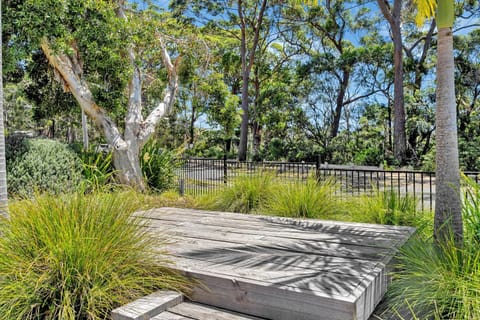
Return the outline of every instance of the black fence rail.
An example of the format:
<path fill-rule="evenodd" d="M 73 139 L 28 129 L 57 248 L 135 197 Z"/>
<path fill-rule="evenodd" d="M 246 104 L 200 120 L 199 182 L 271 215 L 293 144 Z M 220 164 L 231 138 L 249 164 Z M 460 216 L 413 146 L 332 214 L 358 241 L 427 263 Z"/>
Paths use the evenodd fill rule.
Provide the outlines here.
<path fill-rule="evenodd" d="M 182 160 L 182 165 L 178 172 L 178 180 L 180 192 L 183 193 L 196 195 L 215 192 L 232 182 L 235 177 L 253 175 L 263 172 L 268 172 L 275 175 L 277 179 L 285 181 L 305 181 L 310 177 L 314 177 L 322 182 L 331 179 L 338 185 L 337 195 L 342 196 L 372 194 L 378 191 L 390 191 L 400 195 L 408 195 L 417 199 L 422 210 L 426 209 L 433 210 L 435 205 L 435 172 L 428 172 L 408 170 L 383 170 L 372 167 L 344 166 L 303 162 L 253 162 L 249 161 L 241 162 L 235 160 L 194 158 Z M 480 181 L 480 172 L 463 172 L 479 184 Z"/>

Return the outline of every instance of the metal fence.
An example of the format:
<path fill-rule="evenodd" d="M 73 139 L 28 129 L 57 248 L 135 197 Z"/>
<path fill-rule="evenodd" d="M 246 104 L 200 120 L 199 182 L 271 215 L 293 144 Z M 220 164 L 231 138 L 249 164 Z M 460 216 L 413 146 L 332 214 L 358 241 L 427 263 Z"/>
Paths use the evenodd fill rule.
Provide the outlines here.
<path fill-rule="evenodd" d="M 314 177 L 322 182 L 332 178 L 339 186 L 337 193 L 338 196 L 373 194 L 378 191 L 390 191 L 402 195 L 409 195 L 418 200 L 422 210 L 426 209 L 433 210 L 435 203 L 435 172 L 430 172 L 407 170 L 382 170 L 374 167 L 354 166 L 345 166 L 315 163 L 311 162 L 253 162 L 249 161 L 241 162 L 235 160 L 194 158 L 182 159 L 182 165 L 177 174 L 180 192 L 183 193 L 196 195 L 216 192 L 233 181 L 235 177 L 253 175 L 263 172 L 269 172 L 273 174 L 281 181 L 305 181 L 310 177 Z M 463 172 L 478 183 L 480 182 L 480 172 Z"/>

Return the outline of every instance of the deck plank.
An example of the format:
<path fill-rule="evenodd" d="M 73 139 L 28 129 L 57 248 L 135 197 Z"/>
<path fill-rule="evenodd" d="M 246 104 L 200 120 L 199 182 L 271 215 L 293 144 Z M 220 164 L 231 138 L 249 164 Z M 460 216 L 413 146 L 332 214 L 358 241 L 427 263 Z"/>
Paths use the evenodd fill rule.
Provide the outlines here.
<path fill-rule="evenodd" d="M 367 320 L 385 292 L 388 281 L 387 266 L 396 251 L 413 232 L 411 228 L 315 220 L 292 219 L 184 209 L 162 208 L 136 213 L 146 219 L 149 230 L 168 239 L 167 249 L 171 253 L 175 268 L 202 282 L 203 286 L 195 287 L 192 300 L 268 319 L 288 320 L 346 319 Z"/>
<path fill-rule="evenodd" d="M 389 238 L 403 238 L 405 234 L 411 233 L 410 228 L 395 226 L 387 226 L 381 225 L 350 222 L 342 222 L 325 220 L 301 219 L 297 219 L 282 217 L 256 215 L 252 214 L 239 214 L 226 212 L 208 211 L 188 209 L 166 208 L 162 208 L 162 210 L 154 209 L 137 213 L 138 215 L 153 219 L 168 220 L 168 217 L 173 217 L 173 221 L 192 221 L 192 217 L 196 219 L 195 221 L 204 224 L 215 224 L 223 221 L 231 225 L 248 226 L 258 225 L 264 227 L 265 223 L 269 223 L 268 227 L 278 229 L 287 225 L 292 228 L 290 231 L 305 232 L 316 230 L 318 231 L 345 234 L 355 234 L 377 236 L 385 235 Z"/>
<path fill-rule="evenodd" d="M 169 226 L 163 229 L 160 227 L 161 233 L 166 233 L 175 239 L 192 239 L 196 241 L 214 241 L 244 245 L 249 245 L 294 252 L 311 253 L 350 258 L 357 258 L 369 260 L 377 260 L 390 259 L 392 252 L 390 248 L 372 246 L 338 242 L 339 241 L 304 240 L 286 239 L 282 237 L 271 236 L 259 234 L 243 234 L 220 229 L 214 231 L 199 224 L 192 223 L 177 227 Z M 392 243 L 395 247 L 398 243 Z"/>
<path fill-rule="evenodd" d="M 326 241 L 340 243 L 346 243 L 353 244 L 360 243 L 364 246 L 368 246 L 390 248 L 399 242 L 404 238 L 391 238 L 387 236 L 370 235 L 366 234 L 361 235 L 355 234 L 346 234 L 321 231 L 314 231 L 310 230 L 301 232 L 297 231 L 285 230 L 285 226 L 281 226 L 276 228 L 270 228 L 267 223 L 260 225 L 243 224 L 243 225 L 230 222 L 223 223 L 220 219 L 214 219 L 210 222 L 202 221 L 189 221 L 189 217 L 182 217 L 184 218 L 155 220 L 150 220 L 150 226 L 161 228 L 176 228 L 176 230 L 186 230 L 191 231 L 193 227 L 197 228 L 208 229 L 212 232 L 228 232 L 243 235 L 260 235 L 286 239 L 296 239 L 312 241 Z M 182 221 L 179 219 L 185 219 Z"/>

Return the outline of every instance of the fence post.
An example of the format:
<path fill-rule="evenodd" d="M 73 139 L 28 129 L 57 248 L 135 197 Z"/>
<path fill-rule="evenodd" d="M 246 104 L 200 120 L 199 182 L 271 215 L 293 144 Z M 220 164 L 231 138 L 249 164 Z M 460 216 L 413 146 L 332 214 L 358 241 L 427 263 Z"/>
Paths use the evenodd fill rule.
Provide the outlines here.
<path fill-rule="evenodd" d="M 321 157 L 319 154 L 316 158 L 315 167 L 316 171 L 315 169 L 315 176 L 317 181 L 320 181 L 320 171 L 321 161 Z"/>
<path fill-rule="evenodd" d="M 224 184 L 227 184 L 228 173 L 227 168 L 227 155 L 225 151 L 223 158 L 223 180 Z"/>
<path fill-rule="evenodd" d="M 184 179 L 180 179 L 179 182 L 179 192 L 180 196 L 182 196 L 183 197 L 185 193 L 185 181 Z"/>

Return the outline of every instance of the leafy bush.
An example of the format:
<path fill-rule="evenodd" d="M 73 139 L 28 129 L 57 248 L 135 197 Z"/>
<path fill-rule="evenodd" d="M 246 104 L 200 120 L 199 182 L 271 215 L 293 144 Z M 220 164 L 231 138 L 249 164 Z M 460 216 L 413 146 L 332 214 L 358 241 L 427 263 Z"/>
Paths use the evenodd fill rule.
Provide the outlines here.
<path fill-rule="evenodd" d="M 175 171 L 179 165 L 176 155 L 172 152 L 163 149 L 158 146 L 154 140 L 152 140 L 144 146 L 143 151 L 142 149 L 141 164 L 142 170 L 149 186 L 152 190 L 161 192 L 170 189 L 174 186 L 175 178 Z"/>
<path fill-rule="evenodd" d="M 255 174 L 238 176 L 233 180 L 231 185 L 224 188 L 214 195 L 206 195 L 207 199 L 201 199 L 200 201 L 205 209 L 210 209 L 246 213 L 256 211 L 264 205 L 273 188 L 274 178 L 273 174 L 265 172 Z"/>
<path fill-rule="evenodd" d="M 8 180 L 9 192 L 14 195 L 26 197 L 32 196 L 35 191 L 42 192 L 47 192 L 57 194 L 64 192 L 70 192 L 74 190 L 79 186 L 82 179 L 81 175 L 82 167 L 80 159 L 65 145 L 57 141 L 44 139 L 26 139 L 22 141 L 23 146 L 8 163 Z"/>
<path fill-rule="evenodd" d="M 11 165 L 11 164 L 14 160 L 28 151 L 28 147 L 26 143 L 27 139 L 24 135 L 10 135 L 5 138 L 5 153 L 7 164 Z"/>
<path fill-rule="evenodd" d="M 113 166 L 112 157 L 113 156 L 112 152 L 105 153 L 103 152 L 85 151 L 81 151 L 80 156 L 82 163 L 82 174 L 85 181 L 87 185 L 87 189 L 95 190 L 114 182 L 114 178 L 115 170 Z"/>
<path fill-rule="evenodd" d="M 48 195 L 40 196 L 35 199 L 18 202 L 10 206 L 11 221 L 3 221 L 1 225 L 0 250 L 0 319 L 107 319 L 112 309 L 159 288 L 186 288 L 182 279 L 164 267 L 159 265 L 158 239 L 154 240 L 142 225 L 138 218 L 132 218 L 132 212 L 140 207 L 140 203 L 133 192 L 118 193 L 85 195 L 81 193 L 59 197 Z"/>
<path fill-rule="evenodd" d="M 266 209 L 269 213 L 282 216 L 308 218 L 325 218 L 336 213 L 339 203 L 334 195 L 336 187 L 332 180 L 320 183 L 315 178 L 309 178 L 306 182 L 298 181 L 288 183 L 284 183 L 278 186 L 270 196 L 266 205 Z"/>

